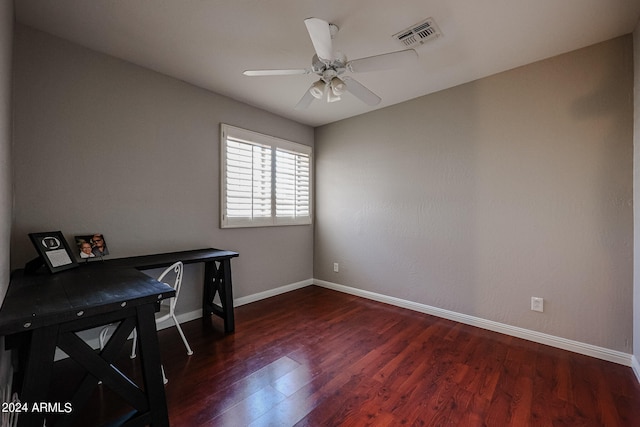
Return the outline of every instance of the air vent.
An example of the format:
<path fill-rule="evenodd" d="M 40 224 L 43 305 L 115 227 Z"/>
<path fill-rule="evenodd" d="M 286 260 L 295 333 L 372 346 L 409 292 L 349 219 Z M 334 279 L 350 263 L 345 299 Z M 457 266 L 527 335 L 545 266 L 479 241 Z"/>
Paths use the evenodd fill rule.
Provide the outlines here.
<path fill-rule="evenodd" d="M 435 39 L 442 35 L 438 27 L 433 18 L 428 18 L 423 21 L 408 28 L 392 36 L 396 39 L 406 48 L 415 48 L 427 42 Z"/>

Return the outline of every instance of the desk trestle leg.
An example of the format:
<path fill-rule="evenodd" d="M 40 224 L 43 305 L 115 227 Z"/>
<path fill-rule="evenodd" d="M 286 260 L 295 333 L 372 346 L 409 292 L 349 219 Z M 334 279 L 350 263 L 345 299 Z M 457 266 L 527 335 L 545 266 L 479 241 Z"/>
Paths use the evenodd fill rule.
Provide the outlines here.
<path fill-rule="evenodd" d="M 205 263 L 205 280 L 203 288 L 203 315 L 215 314 L 224 320 L 224 327 L 225 333 L 233 333 L 235 329 L 232 284 L 230 259 L 226 259 L 219 261 L 210 261 Z M 216 304 L 214 301 L 217 293 L 220 299 L 220 305 Z"/>

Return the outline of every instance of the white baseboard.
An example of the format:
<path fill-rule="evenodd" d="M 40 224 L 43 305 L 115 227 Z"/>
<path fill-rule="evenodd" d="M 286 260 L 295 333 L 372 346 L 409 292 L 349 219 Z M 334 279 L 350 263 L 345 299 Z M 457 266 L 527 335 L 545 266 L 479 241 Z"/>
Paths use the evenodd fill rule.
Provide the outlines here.
<path fill-rule="evenodd" d="M 634 354 L 631 358 L 631 365 L 636 377 L 639 383 L 640 381 L 640 363 L 635 355 Z"/>
<path fill-rule="evenodd" d="M 294 283 L 247 296 L 234 299 L 234 307 L 236 307 L 254 302 L 305 287 L 314 284 L 313 279 L 306 279 L 306 280 Z M 182 323 L 197 319 L 202 317 L 202 310 L 199 308 L 190 312 L 179 314 L 176 316 L 179 323 Z M 158 326 L 158 330 L 173 326 L 173 322 L 167 321 L 166 324 L 162 324 Z"/>
<path fill-rule="evenodd" d="M 489 330 L 566 350 L 627 366 L 632 366 L 632 355 L 617 351 L 559 337 L 505 324 L 418 303 L 346 286 L 326 281 L 314 279 L 314 284 L 323 287 L 381 302 L 419 312 L 432 315 Z M 636 361 L 634 368 L 639 379 L 640 368 Z"/>
<path fill-rule="evenodd" d="M 284 293 L 309 286 L 314 284 L 314 279 L 306 279 L 306 280 L 283 286 L 266 291 L 239 298 L 234 300 L 234 307 L 236 307 L 264 299 Z"/>

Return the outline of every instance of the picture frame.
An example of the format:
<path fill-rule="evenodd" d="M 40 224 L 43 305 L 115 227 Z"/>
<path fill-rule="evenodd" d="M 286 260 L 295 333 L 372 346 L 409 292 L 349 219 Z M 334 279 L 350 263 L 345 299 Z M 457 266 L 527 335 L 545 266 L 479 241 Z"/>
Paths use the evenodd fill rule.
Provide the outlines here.
<path fill-rule="evenodd" d="M 75 244 L 77 249 L 76 253 L 78 258 L 83 261 L 87 262 L 92 260 L 101 259 L 109 254 L 109 250 L 105 239 L 103 233 L 92 233 L 94 234 L 76 235 L 75 238 Z"/>
<path fill-rule="evenodd" d="M 78 264 L 72 251 L 61 231 L 30 233 L 28 234 L 39 256 L 39 260 L 48 267 L 49 271 L 53 273 L 77 267 Z"/>

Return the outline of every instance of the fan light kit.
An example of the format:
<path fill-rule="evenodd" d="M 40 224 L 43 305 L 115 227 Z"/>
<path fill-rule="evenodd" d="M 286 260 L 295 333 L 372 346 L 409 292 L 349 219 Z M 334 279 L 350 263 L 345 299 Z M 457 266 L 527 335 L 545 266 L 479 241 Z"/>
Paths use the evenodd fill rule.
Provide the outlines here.
<path fill-rule="evenodd" d="M 243 74 L 247 76 L 270 76 L 308 74 L 314 73 L 320 77 L 319 81 L 314 82 L 294 108 L 303 109 L 308 107 L 314 99 L 324 99 L 328 102 L 339 101 L 344 93 L 349 92 L 368 105 L 374 106 L 380 103 L 381 98 L 356 80 L 348 76 L 338 77 L 347 72 L 356 73 L 383 70 L 407 66 L 416 63 L 418 56 L 415 50 L 409 49 L 347 61 L 344 55 L 333 51 L 332 38 L 338 31 L 338 27 L 318 18 L 309 18 L 304 21 L 315 51 L 310 68 L 300 69 L 246 70 Z"/>
<path fill-rule="evenodd" d="M 309 90 L 310 94 L 317 99 L 321 99 L 326 96 L 326 102 L 332 102 L 339 101 L 341 97 L 346 91 L 346 87 L 344 81 L 337 77 L 333 77 L 327 84 L 322 78 L 314 83 Z"/>

